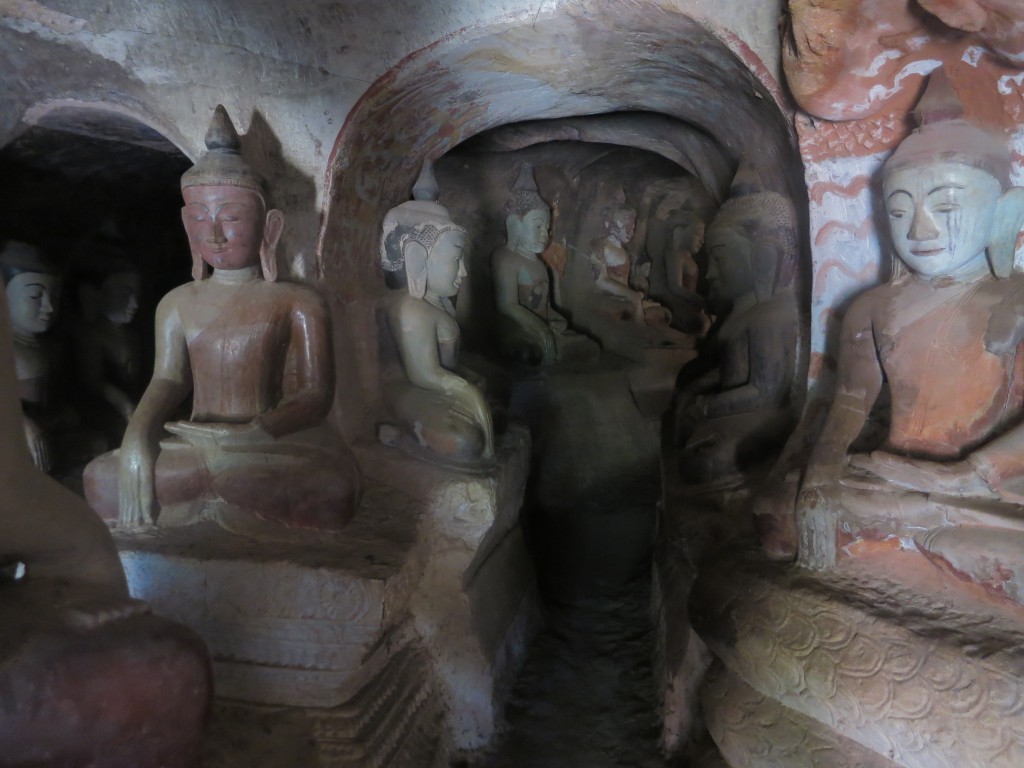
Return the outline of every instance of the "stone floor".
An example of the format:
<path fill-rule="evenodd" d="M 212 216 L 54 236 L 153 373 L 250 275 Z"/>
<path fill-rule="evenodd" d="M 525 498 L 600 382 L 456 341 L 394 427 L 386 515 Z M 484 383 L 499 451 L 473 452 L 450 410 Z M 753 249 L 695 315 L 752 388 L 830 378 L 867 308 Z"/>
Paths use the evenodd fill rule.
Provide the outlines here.
<path fill-rule="evenodd" d="M 534 533 L 545 591 L 547 627 L 532 647 L 508 706 L 506 731 L 488 754 L 470 764 L 476 768 L 607 768 L 622 766 L 656 768 L 667 766 L 658 749 L 660 729 L 655 683 L 651 667 L 654 637 L 650 613 L 650 562 L 658 485 L 656 477 L 622 478 L 585 498 L 571 510 L 547 511 L 538 516 Z"/>

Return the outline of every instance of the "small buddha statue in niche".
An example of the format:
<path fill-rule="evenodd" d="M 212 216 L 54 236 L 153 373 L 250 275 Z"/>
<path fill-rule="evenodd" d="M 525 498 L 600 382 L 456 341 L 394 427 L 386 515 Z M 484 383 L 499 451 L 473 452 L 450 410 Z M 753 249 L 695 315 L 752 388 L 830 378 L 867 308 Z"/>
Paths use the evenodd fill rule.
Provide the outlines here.
<path fill-rule="evenodd" d="M 212 698 L 212 675 L 204 642 L 191 631 L 150 614 L 146 605 L 130 598 L 117 550 L 106 525 L 75 495 L 37 469 L 22 439 L 22 414 L 17 402 L 17 382 L 6 296 L 0 292 L 0 489 L 0 685 L 0 737 L 3 765 L 122 765 L 188 768 L 200 760 L 202 733 Z"/>
<path fill-rule="evenodd" d="M 414 192 L 416 198 L 389 211 L 384 220 L 380 252 L 382 266 L 387 274 L 404 274 L 405 290 L 392 297 L 387 310 L 389 326 L 397 347 L 406 379 L 387 386 L 387 400 L 402 432 L 417 448 L 429 451 L 431 456 L 456 463 L 478 462 L 494 455 L 494 433 L 490 408 L 480 389 L 468 379 L 472 374 L 457 367 L 460 333 L 452 302 L 466 273 L 463 251 L 466 245 L 466 229 L 453 222 L 446 208 L 438 203 L 430 162 L 426 162 Z"/>
<path fill-rule="evenodd" d="M 103 265 L 105 274 L 95 280 L 82 282 L 79 290 L 83 313 L 83 321 L 76 334 L 76 355 L 79 382 L 87 395 L 105 404 L 126 424 L 134 413 L 139 370 L 140 353 L 137 335 L 132 325 L 139 308 L 141 285 L 139 272 L 129 262 L 113 262 Z"/>
<path fill-rule="evenodd" d="M 154 375 L 129 422 L 120 450 L 97 459 L 85 469 L 85 488 L 88 501 L 104 517 L 129 528 L 150 524 L 173 525 L 212 519 L 235 531 L 273 534 L 278 526 L 338 531 L 354 515 L 359 495 L 360 475 L 352 453 L 325 422 L 334 397 L 334 372 L 329 315 L 325 303 L 310 287 L 277 281 L 275 250 L 285 220 L 281 211 L 266 208 L 262 182 L 239 154 L 239 138 L 223 107 L 218 106 L 206 137 L 207 153 L 182 178 L 182 217 L 192 252 L 194 282 L 176 288 L 161 300 L 156 313 L 156 357 Z M 165 422 L 191 393 L 192 419 Z M 160 440 L 165 429 L 174 437 Z"/>
<path fill-rule="evenodd" d="M 1024 219 L 1024 189 L 1009 184 L 1010 160 L 1006 144 L 965 121 L 959 103 L 941 70 L 933 74 L 917 113 L 922 126 L 901 143 L 884 167 L 883 194 L 893 244 L 898 258 L 889 281 L 858 296 L 847 311 L 840 335 L 838 378 L 834 401 L 803 477 L 795 514 L 800 564 L 815 569 L 829 568 L 840 556 L 881 540 L 914 541 L 918 549 L 942 567 L 1021 602 L 1019 587 L 1024 560 L 1024 304 L 1024 276 L 1014 270 L 1014 246 Z M 887 384 L 888 431 L 880 449 L 868 454 L 848 454 Z"/>
<path fill-rule="evenodd" d="M 40 250 L 29 244 L 11 241 L 0 251 L 0 274 L 4 280 L 14 342 L 15 368 L 20 399 L 24 410 L 23 423 L 25 436 L 35 465 L 47 473 L 52 469 L 53 450 L 46 426 L 51 377 L 53 373 L 53 353 L 43 336 L 54 324 L 60 304 L 62 279 L 55 265 L 45 259 Z"/>
<path fill-rule="evenodd" d="M 650 296 L 669 309 L 672 315 L 671 325 L 685 332 L 703 334 L 709 329 L 709 317 L 704 313 L 705 300 L 698 292 L 700 269 L 696 257 L 703 247 L 705 235 L 705 222 L 675 194 L 670 194 L 660 201 L 653 214 L 654 221 L 649 223 L 646 250 L 651 263 L 649 285 Z"/>
<path fill-rule="evenodd" d="M 546 266 L 539 256 L 548 245 L 551 211 L 538 193 L 531 166 L 524 164 L 505 208 L 507 241 L 492 254 L 492 266 L 498 315 L 497 332 L 501 349 L 506 356 L 546 365 L 561 360 L 580 361 L 595 360 L 601 351 L 595 342 L 570 330 L 568 320 L 555 310 L 551 302 L 550 281 Z"/>
<path fill-rule="evenodd" d="M 590 259 L 595 271 L 595 285 L 605 294 L 625 303 L 624 311 L 618 313 L 624 319 L 638 324 L 667 325 L 671 318 L 671 313 L 654 301 L 648 300 L 645 295 L 648 278 L 646 274 L 634 281 L 632 274 L 632 257 L 625 247 L 632 239 L 636 225 L 636 211 L 624 205 L 624 198 L 605 213 L 605 236 L 596 239 L 593 245 Z"/>
<path fill-rule="evenodd" d="M 679 468 L 684 482 L 695 484 L 735 481 L 783 446 L 796 420 L 791 401 L 799 323 L 797 302 L 785 268 L 794 248 L 794 210 L 786 197 L 770 191 L 731 197 L 718 212 L 707 231 L 709 301 L 725 313 L 711 336 L 711 353 L 717 364 L 713 370 L 685 383 L 675 396 L 673 441 L 678 450 Z"/>

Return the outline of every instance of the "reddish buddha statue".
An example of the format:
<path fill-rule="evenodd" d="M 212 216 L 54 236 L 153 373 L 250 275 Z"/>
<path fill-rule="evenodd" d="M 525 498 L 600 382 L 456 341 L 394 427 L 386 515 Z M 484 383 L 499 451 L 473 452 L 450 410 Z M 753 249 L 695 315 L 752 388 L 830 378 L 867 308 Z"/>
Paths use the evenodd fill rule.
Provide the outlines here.
<path fill-rule="evenodd" d="M 275 523 L 290 527 L 335 530 L 342 528 L 356 511 L 361 477 L 353 454 L 325 421 L 334 399 L 334 370 L 329 315 L 325 302 L 308 286 L 277 281 L 275 253 L 285 219 L 280 211 L 266 208 L 262 182 L 239 155 L 239 138 L 223 107 L 218 107 L 206 139 L 208 153 L 182 177 L 183 219 L 192 252 L 194 281 L 173 290 L 159 303 L 156 318 L 156 362 L 153 378 L 130 420 L 120 450 L 98 458 L 85 469 L 87 500 L 105 518 L 126 527 L 184 524 L 210 518 L 237 532 L 273 532 Z M 185 421 L 166 421 L 191 394 L 192 418 Z"/>

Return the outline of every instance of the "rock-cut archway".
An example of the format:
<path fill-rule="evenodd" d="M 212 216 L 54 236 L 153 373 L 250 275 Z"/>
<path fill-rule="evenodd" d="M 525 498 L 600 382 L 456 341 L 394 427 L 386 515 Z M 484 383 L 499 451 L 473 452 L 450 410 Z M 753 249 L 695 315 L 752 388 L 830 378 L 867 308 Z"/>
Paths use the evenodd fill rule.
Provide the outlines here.
<path fill-rule="evenodd" d="M 377 255 L 380 222 L 388 209 L 406 199 L 424 158 L 437 158 L 471 137 L 502 125 L 586 117 L 586 131 L 605 141 L 661 153 L 697 176 L 712 193 L 724 198 L 732 172 L 742 156 L 755 165 L 764 184 L 793 198 L 802 212 L 806 196 L 790 124 L 771 92 L 750 70 L 762 66 L 751 53 L 746 64 L 719 37 L 688 16 L 649 4 L 614 4 L 584 17 L 567 14 L 522 23 L 464 30 L 412 54 L 371 86 L 352 110 L 337 139 L 328 169 L 325 219 L 319 246 L 319 271 L 334 305 L 342 422 L 351 434 L 369 429 L 379 386 L 376 308 L 384 291 Z"/>

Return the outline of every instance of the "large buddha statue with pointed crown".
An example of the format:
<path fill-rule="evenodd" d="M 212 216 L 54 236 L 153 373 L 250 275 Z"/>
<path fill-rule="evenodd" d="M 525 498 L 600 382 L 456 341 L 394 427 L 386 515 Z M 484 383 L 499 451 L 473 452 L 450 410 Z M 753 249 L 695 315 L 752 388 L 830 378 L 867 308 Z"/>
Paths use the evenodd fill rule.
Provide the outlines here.
<path fill-rule="evenodd" d="M 452 302 L 466 273 L 464 255 L 467 231 L 452 220 L 447 209 L 437 202 L 438 192 L 430 161 L 426 162 L 414 190 L 414 199 L 392 209 L 384 218 L 380 254 L 384 272 L 406 288 L 394 293 L 387 307 L 388 322 L 406 377 L 387 386 L 387 403 L 409 449 L 416 454 L 454 464 L 478 463 L 494 456 L 494 433 L 489 405 L 469 372 L 457 367 L 460 331 Z"/>
<path fill-rule="evenodd" d="M 922 126 L 902 142 L 884 168 L 883 195 L 896 261 L 889 281 L 858 296 L 847 311 L 841 330 L 837 390 L 827 420 L 804 475 L 797 505 L 795 540 L 803 566 L 828 569 L 840 558 L 888 548 L 915 548 L 956 575 L 1021 602 L 1024 554 L 1024 276 L 1014 269 L 1014 246 L 1024 220 L 1024 189 L 1009 184 L 1010 160 L 1006 143 L 964 120 L 958 101 L 941 70 L 934 74 L 917 113 Z M 884 441 L 871 453 L 849 453 L 874 407 L 886 410 Z M 785 555 L 787 537 L 781 528 L 767 525 L 769 550 Z"/>
<path fill-rule="evenodd" d="M 218 107 L 206 138 L 207 152 L 182 178 L 182 218 L 192 252 L 194 281 L 173 290 L 159 303 L 156 316 L 156 358 L 154 374 L 129 423 L 120 450 L 96 459 L 85 471 L 86 498 L 101 515 L 129 528 L 150 524 L 171 525 L 213 519 L 234 530 L 265 532 L 269 521 L 291 527 L 333 530 L 343 527 L 355 511 L 359 493 L 359 473 L 353 455 L 324 421 L 334 400 L 334 366 L 328 310 L 322 299 L 307 286 L 278 281 L 275 250 L 285 220 L 281 211 L 268 208 L 261 180 L 240 155 L 238 136 L 223 107 Z M 193 414 L 189 420 L 166 421 L 191 394 Z"/>
<path fill-rule="evenodd" d="M 524 164 L 505 207 L 507 241 L 492 254 L 492 268 L 498 317 L 498 342 L 505 355 L 535 363 L 548 364 L 560 360 L 592 360 L 598 357 L 600 350 L 594 341 L 571 330 L 567 319 L 552 306 L 550 280 L 545 263 L 539 257 L 548 244 L 552 210 L 538 193 L 531 165 Z"/>

